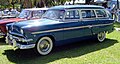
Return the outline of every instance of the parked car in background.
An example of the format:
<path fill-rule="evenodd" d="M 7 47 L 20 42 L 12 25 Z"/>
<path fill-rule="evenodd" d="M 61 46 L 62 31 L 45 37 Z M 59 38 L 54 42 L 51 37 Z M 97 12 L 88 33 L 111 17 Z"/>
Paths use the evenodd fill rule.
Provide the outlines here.
<path fill-rule="evenodd" d="M 19 12 L 15 9 L 11 9 L 11 11 L 9 13 L 10 17 L 11 16 L 17 17 L 18 16 L 20 12 Z"/>
<path fill-rule="evenodd" d="M 106 33 L 109 33 L 113 31 L 113 24 L 114 20 L 113 20 L 111 15 L 104 7 L 92 5 L 66 5 L 62 6 L 63 5 L 59 6 L 52 7 L 43 15 L 41 19 L 33 20 L 29 20 L 21 22 L 14 23 L 8 24 L 7 25 L 8 32 L 6 38 L 6 43 L 8 43 L 14 46 L 14 47 L 18 47 L 20 49 L 26 49 L 35 48 L 38 53 L 42 55 L 46 55 L 50 53 L 54 46 L 57 46 L 66 44 L 78 41 L 85 39 L 89 39 L 90 38 L 95 37 L 99 40 L 98 41 L 102 42 L 104 41 L 106 37 Z"/>
<path fill-rule="evenodd" d="M 10 10 L 6 9 L 4 10 L 3 11 L 3 16 L 7 16 L 9 12 L 9 11 Z"/>
<path fill-rule="evenodd" d="M 5 36 L 7 31 L 6 30 L 6 24 L 14 22 L 17 22 L 25 20 L 36 19 L 40 19 L 42 14 L 46 13 L 44 12 L 49 8 L 31 8 L 29 9 L 23 9 L 17 18 L 13 18 L 5 19 L 0 20 L 0 37 L 4 37 Z"/>
<path fill-rule="evenodd" d="M 9 18 L 14 18 L 18 16 L 19 14 L 19 13 L 16 9 L 12 9 L 10 10 L 6 9 L 2 11 L 1 14 L 0 18 L 2 19 Z"/>

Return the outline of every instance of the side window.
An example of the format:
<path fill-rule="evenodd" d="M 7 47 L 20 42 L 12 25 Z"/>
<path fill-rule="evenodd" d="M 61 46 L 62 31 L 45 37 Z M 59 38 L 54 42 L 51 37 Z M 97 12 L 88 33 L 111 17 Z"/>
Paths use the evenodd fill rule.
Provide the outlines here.
<path fill-rule="evenodd" d="M 69 10 L 71 11 L 67 11 L 66 14 L 65 18 L 66 20 L 69 19 L 73 20 L 76 19 L 80 19 L 79 12 L 78 10 Z"/>
<path fill-rule="evenodd" d="M 41 10 L 39 11 L 33 11 L 33 15 L 32 18 L 41 18 L 41 17 L 44 12 Z"/>
<path fill-rule="evenodd" d="M 81 10 L 82 17 L 83 19 L 90 18 L 95 18 L 96 16 L 93 10 Z"/>
<path fill-rule="evenodd" d="M 96 13 L 98 18 L 102 18 L 107 17 L 107 15 L 105 11 L 103 10 L 96 10 Z"/>
<path fill-rule="evenodd" d="M 24 11 L 23 15 L 21 15 L 25 18 L 30 18 L 31 16 L 31 11 L 26 11 L 28 10 Z"/>

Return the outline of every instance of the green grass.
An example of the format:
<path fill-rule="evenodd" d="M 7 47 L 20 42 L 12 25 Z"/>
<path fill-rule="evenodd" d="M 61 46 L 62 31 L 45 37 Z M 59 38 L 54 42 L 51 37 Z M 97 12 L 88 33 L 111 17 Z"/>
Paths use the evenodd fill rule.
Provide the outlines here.
<path fill-rule="evenodd" d="M 120 28 L 120 23 L 119 22 L 115 22 L 114 25 L 116 28 Z"/>
<path fill-rule="evenodd" d="M 0 41 L 0 64 L 120 64 L 120 32 L 116 31 L 113 32 L 107 35 L 107 39 L 102 43 L 99 43 L 95 40 L 80 41 L 80 42 L 73 44 L 66 45 L 58 47 L 57 47 L 51 52 L 52 53 L 46 56 L 41 56 L 37 55 L 32 51 L 34 50 L 13 50 L 13 48 L 9 45 L 3 44 L 5 43 L 4 41 Z"/>

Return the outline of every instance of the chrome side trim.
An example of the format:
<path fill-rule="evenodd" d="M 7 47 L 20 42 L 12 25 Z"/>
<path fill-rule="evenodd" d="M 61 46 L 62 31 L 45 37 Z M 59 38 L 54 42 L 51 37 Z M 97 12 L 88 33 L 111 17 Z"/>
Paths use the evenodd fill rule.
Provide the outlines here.
<path fill-rule="evenodd" d="M 34 32 L 31 34 L 36 34 L 49 32 L 53 32 L 65 30 L 69 30 L 76 29 L 90 27 L 88 26 L 79 26 L 81 27 L 77 27 L 65 28 L 56 29 L 44 31 Z"/>
<path fill-rule="evenodd" d="M 99 26 L 105 26 L 113 24 L 114 23 L 111 23 L 107 24 L 103 24 L 93 25 L 81 26 L 76 27 L 64 28 L 56 29 L 43 31 L 36 32 L 32 32 L 32 34 L 37 34 L 42 33 L 53 32 L 65 30 L 67 30 L 77 29 L 84 28 L 89 28 Z"/>
<path fill-rule="evenodd" d="M 34 32 L 31 34 L 36 34 L 49 32 L 61 31 L 64 30 L 62 28 L 60 29 L 56 29 L 44 31 Z"/>
<path fill-rule="evenodd" d="M 104 24 L 92 25 L 93 27 L 98 26 L 103 26 L 112 25 L 114 23 L 110 23 L 108 24 Z"/>

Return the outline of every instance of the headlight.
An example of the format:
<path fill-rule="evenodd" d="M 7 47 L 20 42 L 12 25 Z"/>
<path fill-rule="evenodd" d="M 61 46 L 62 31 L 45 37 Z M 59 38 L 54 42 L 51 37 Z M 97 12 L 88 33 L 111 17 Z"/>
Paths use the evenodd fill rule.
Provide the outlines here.
<path fill-rule="evenodd" d="M 23 29 L 20 30 L 21 34 L 25 34 L 24 33 Z"/>

